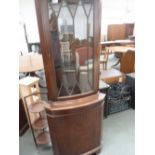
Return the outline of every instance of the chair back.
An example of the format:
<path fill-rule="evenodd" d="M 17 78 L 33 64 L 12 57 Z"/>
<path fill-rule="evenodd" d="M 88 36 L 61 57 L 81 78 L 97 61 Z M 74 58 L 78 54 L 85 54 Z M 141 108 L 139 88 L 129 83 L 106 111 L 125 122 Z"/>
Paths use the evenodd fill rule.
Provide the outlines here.
<path fill-rule="evenodd" d="M 127 74 L 128 73 L 136 72 L 135 71 L 135 51 L 129 50 L 123 55 L 123 56 L 121 60 L 120 67 L 120 71 Z"/>

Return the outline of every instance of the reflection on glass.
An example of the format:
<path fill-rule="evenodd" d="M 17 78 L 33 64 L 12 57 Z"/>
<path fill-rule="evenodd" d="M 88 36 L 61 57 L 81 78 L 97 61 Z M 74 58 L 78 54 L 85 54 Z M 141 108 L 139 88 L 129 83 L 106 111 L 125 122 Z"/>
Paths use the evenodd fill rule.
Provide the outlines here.
<path fill-rule="evenodd" d="M 94 53 L 93 44 L 93 9 L 92 0 L 57 0 L 53 1 L 49 0 L 49 19 L 51 38 L 53 51 L 52 56 L 54 57 L 54 61 L 56 73 L 57 85 L 59 92 L 59 96 L 68 96 L 85 92 L 90 92 L 93 88 L 93 51 Z"/>
<path fill-rule="evenodd" d="M 86 39 L 87 39 L 87 19 L 82 5 L 78 5 L 78 6 L 75 16 L 75 37 L 81 39 L 79 40 Z"/>

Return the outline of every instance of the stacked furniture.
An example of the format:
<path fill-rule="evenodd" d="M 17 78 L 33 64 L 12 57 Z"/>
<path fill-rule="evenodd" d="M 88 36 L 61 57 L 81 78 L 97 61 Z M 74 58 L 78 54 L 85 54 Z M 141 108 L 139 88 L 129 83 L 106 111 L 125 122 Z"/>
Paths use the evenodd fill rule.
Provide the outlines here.
<path fill-rule="evenodd" d="M 108 114 L 110 114 L 124 110 L 131 108 L 132 104 L 133 96 L 131 85 L 129 85 L 129 82 L 126 82 L 126 75 L 123 73 L 115 69 L 111 69 L 107 70 L 101 71 L 100 76 L 101 84 L 99 85 L 103 85 L 102 87 L 100 86 L 100 92 L 102 92 L 106 94 L 105 107 L 106 111 L 105 112 L 106 116 L 105 114 L 106 118 Z M 103 83 L 105 84 L 102 84 Z"/>

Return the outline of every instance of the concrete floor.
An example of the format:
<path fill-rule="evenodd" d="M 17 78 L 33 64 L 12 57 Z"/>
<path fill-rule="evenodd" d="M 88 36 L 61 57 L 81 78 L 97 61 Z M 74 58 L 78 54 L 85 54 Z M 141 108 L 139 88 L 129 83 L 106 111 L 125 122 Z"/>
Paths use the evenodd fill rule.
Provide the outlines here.
<path fill-rule="evenodd" d="M 135 147 L 135 111 L 131 109 L 128 110 L 110 115 L 108 118 L 103 121 L 103 136 L 102 140 L 103 148 L 100 154 L 101 155 L 134 155 Z"/>
<path fill-rule="evenodd" d="M 113 114 L 108 116 L 108 118 L 103 120 L 103 130 L 102 143 L 103 147 L 100 154 L 98 155 L 134 155 L 135 147 L 135 111 L 131 109 L 125 111 Z M 23 136 L 19 138 L 19 155 L 53 155 L 52 150 L 52 149 L 39 150 L 39 151 L 36 150 L 31 132 L 31 130 L 28 130 Z"/>

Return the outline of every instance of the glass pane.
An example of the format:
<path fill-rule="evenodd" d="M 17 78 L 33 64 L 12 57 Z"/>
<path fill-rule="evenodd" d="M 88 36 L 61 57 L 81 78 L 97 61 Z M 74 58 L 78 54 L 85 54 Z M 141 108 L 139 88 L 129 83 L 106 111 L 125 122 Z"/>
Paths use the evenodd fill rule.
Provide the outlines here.
<path fill-rule="evenodd" d="M 86 2 L 79 0 L 60 0 L 54 1 L 49 1 L 49 19 L 51 38 L 52 45 L 53 51 L 52 55 L 54 58 L 55 69 L 56 73 L 57 85 L 59 92 L 59 96 L 68 96 L 76 94 L 79 94 L 83 92 L 88 92 L 92 90 L 93 76 L 93 12 L 91 0 Z"/>
<path fill-rule="evenodd" d="M 78 1 L 80 0 L 71 1 L 73 0 L 68 0 L 66 1 L 69 8 L 69 10 L 71 13 L 72 17 L 74 17 L 78 6 Z"/>
<path fill-rule="evenodd" d="M 59 13 L 61 8 L 62 2 L 62 0 L 49 0 L 49 7 L 50 11 L 49 9 L 50 13 L 49 11 L 50 15 L 53 11 L 57 17 Z"/>
<path fill-rule="evenodd" d="M 81 5 L 81 1 L 79 1 L 79 3 L 75 16 L 74 20 L 75 22 L 75 38 L 79 38 L 80 40 L 87 39 L 87 21 L 86 14 L 85 14 L 83 6 Z"/>
<path fill-rule="evenodd" d="M 94 1 L 90 0 L 82 0 L 82 4 L 83 4 L 86 15 L 87 16 L 91 15 L 90 14 L 91 8 L 93 4 L 92 2 Z"/>

